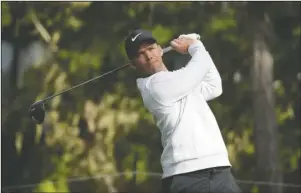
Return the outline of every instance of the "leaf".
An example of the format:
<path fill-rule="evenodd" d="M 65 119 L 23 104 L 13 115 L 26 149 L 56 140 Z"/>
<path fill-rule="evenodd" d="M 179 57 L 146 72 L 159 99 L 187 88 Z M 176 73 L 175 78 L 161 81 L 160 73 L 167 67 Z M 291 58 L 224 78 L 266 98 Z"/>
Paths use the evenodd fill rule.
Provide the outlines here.
<path fill-rule="evenodd" d="M 129 18 L 134 18 L 136 16 L 136 12 L 133 8 L 129 8 L 131 9 L 128 9 L 128 15 L 131 17 Z"/>
<path fill-rule="evenodd" d="M 12 19 L 10 9 L 10 7 L 9 7 L 7 2 L 1 2 L 1 12 L 2 18 L 1 16 L 2 20 L 1 25 L 2 27 L 9 26 L 11 23 Z"/>
<path fill-rule="evenodd" d="M 220 31 L 224 31 L 229 29 L 232 28 L 236 27 L 236 20 L 235 22 L 234 18 L 213 18 L 211 22 L 211 28 L 214 34 L 215 33 Z"/>
<path fill-rule="evenodd" d="M 23 133 L 19 132 L 18 133 L 17 131 L 16 136 L 15 146 L 18 154 L 20 154 L 22 149 L 23 139 Z"/>
<path fill-rule="evenodd" d="M 82 8 L 80 9 L 86 8 L 90 6 L 92 2 L 70 2 L 72 8 Z"/>
<path fill-rule="evenodd" d="M 161 25 L 158 25 L 154 26 L 154 27 L 152 31 L 153 35 L 157 40 L 160 44 L 164 44 L 169 41 L 170 41 L 173 35 L 173 33 L 169 28 L 165 27 L 164 27 Z"/>
<path fill-rule="evenodd" d="M 70 27 L 74 30 L 79 30 L 80 27 L 82 27 L 83 23 L 84 22 L 74 16 L 70 16 L 66 21 L 66 26 Z"/>
<path fill-rule="evenodd" d="M 49 180 L 43 180 L 42 182 L 38 184 L 34 191 L 35 192 L 43 192 L 48 193 L 55 192 L 57 191 L 53 182 Z"/>
<path fill-rule="evenodd" d="M 301 26 L 297 26 L 299 27 L 295 27 L 292 32 L 292 35 L 295 36 L 301 36 Z"/>

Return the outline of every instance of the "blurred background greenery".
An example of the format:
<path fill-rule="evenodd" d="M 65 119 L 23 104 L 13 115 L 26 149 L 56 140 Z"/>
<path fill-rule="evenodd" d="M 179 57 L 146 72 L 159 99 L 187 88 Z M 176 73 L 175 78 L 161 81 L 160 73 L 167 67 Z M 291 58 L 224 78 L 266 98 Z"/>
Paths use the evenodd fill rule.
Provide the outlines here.
<path fill-rule="evenodd" d="M 259 192 L 296 193 L 301 191 L 300 172 L 300 96 L 299 85 L 301 80 L 300 61 L 300 2 L 294 2 L 43 2 L 1 2 L 1 7 L 2 24 L 1 101 L 2 191 L 25 192 L 91 192 L 134 191 L 146 193 L 160 192 L 161 178 L 160 154 L 162 150 L 159 131 L 154 124 L 152 117 L 145 109 L 135 84 L 137 74 L 130 68 L 72 91 L 47 103 L 47 118 L 43 125 L 36 126 L 27 115 L 28 107 L 35 101 L 101 74 L 126 63 L 123 41 L 130 31 L 136 27 L 150 29 L 163 47 L 167 46 L 172 38 L 184 33 L 200 33 L 203 42 L 210 53 L 223 79 L 223 95 L 209 103 L 217 119 L 227 146 L 234 173 L 243 192 Z M 171 51 L 164 56 L 165 63 L 171 71 L 184 65 L 188 58 Z M 141 172 L 133 176 L 132 171 Z"/>

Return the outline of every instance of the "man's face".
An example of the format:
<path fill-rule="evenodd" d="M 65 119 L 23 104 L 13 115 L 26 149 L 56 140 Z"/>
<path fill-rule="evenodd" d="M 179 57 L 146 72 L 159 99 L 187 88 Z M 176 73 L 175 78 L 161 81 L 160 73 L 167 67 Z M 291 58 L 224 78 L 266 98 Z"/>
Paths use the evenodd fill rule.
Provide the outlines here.
<path fill-rule="evenodd" d="M 135 58 L 133 60 L 133 66 L 138 70 L 146 74 L 153 74 L 161 70 L 163 65 L 162 56 L 162 49 L 158 44 L 154 43 L 153 44 L 149 43 L 142 43 L 140 47 Z"/>

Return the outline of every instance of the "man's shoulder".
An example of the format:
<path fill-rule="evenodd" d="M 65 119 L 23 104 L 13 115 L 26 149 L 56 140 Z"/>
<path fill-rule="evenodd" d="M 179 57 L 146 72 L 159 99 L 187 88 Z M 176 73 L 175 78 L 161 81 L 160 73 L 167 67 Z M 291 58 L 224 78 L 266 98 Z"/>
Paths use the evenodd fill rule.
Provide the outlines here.
<path fill-rule="evenodd" d="M 148 89 L 149 87 L 150 82 L 151 84 L 151 80 L 156 79 L 158 77 L 165 76 L 163 75 L 167 72 L 163 71 L 160 71 L 160 72 L 153 74 L 147 77 L 141 78 L 137 78 L 136 81 L 137 87 L 140 89 L 138 90 L 144 89 Z"/>

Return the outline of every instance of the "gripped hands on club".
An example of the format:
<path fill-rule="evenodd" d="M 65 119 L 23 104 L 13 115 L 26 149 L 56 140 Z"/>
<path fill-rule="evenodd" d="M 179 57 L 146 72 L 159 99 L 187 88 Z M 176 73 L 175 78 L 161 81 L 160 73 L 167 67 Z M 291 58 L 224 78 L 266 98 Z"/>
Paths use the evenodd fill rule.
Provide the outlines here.
<path fill-rule="evenodd" d="M 199 41 L 200 37 L 199 35 L 194 33 L 195 34 L 185 34 L 181 35 L 176 39 L 172 40 L 170 43 L 171 47 L 176 51 L 182 54 L 187 54 L 189 46 Z"/>

